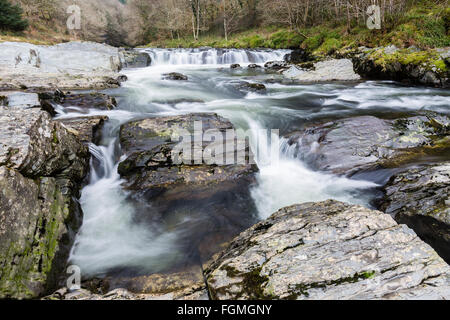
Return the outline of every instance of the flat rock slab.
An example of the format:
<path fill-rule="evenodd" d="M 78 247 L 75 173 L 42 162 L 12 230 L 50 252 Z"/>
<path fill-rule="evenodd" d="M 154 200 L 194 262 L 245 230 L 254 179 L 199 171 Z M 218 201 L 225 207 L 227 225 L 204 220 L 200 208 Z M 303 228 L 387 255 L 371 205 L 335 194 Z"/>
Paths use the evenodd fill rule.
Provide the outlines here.
<path fill-rule="evenodd" d="M 450 118 L 435 114 L 392 120 L 385 120 L 370 116 L 364 116 L 338 120 L 319 125 L 313 125 L 303 131 L 294 133 L 288 136 L 288 144 L 295 149 L 296 154 L 318 170 L 330 171 L 337 174 L 351 175 L 359 171 L 374 169 L 378 167 L 396 167 L 400 164 L 413 160 L 429 151 L 448 148 L 450 144 L 449 134 L 450 130 Z"/>
<path fill-rule="evenodd" d="M 106 45 L 89 42 L 73 42 L 60 44 L 53 46 L 40 46 L 27 43 L 11 42 L 0 43 L 0 87 L 13 89 L 26 88 L 106 88 L 119 86 L 118 77 L 124 58 L 119 49 Z"/>
<path fill-rule="evenodd" d="M 101 139 L 101 131 L 103 127 L 105 122 L 109 119 L 107 116 L 87 116 L 85 117 L 79 117 L 67 119 L 57 120 L 56 121 L 60 122 L 80 139 L 81 142 L 86 143 L 92 143 L 97 144 Z"/>
<path fill-rule="evenodd" d="M 15 91 L 11 92 L 0 92 L 0 101 L 4 101 L 0 105 L 12 107 L 28 109 L 29 108 L 40 107 L 41 104 L 39 98 L 38 94 L 34 93 L 30 93 Z"/>
<path fill-rule="evenodd" d="M 356 81 L 362 79 L 358 74 L 354 72 L 353 68 L 353 64 L 351 60 L 347 59 L 332 59 L 315 63 L 314 64 L 314 70 L 305 70 L 296 66 L 292 66 L 282 73 L 287 77 L 298 81 L 305 82 L 312 82 L 335 81 Z"/>
<path fill-rule="evenodd" d="M 325 202 L 296 205 L 281 209 L 266 220 L 261 222 L 240 234 L 231 243 L 205 271 L 210 294 L 213 299 L 409 299 L 450 299 L 450 266 L 446 264 L 430 246 L 425 243 L 410 229 L 404 225 L 398 225 L 391 216 L 381 212 L 330 200 Z"/>
<path fill-rule="evenodd" d="M 450 162 L 445 162 L 432 165 L 426 165 L 413 168 L 393 176 L 384 189 L 386 195 L 381 204 L 381 209 L 385 212 L 392 215 L 398 223 L 402 223 L 406 224 L 413 229 L 423 240 L 432 245 L 441 256 L 448 262 L 450 261 Z"/>
<path fill-rule="evenodd" d="M 244 143 L 238 148 L 234 146 L 229 150 L 223 149 L 217 152 L 216 157 L 230 155 L 237 161 L 237 150 L 241 150 L 243 162 L 224 165 L 206 163 L 202 155 L 211 142 L 203 141 L 201 136 L 210 130 L 225 137 L 225 131 L 233 129 L 233 125 L 227 120 L 213 113 L 198 113 L 185 115 L 152 118 L 134 121 L 121 126 L 120 139 L 122 150 L 126 157 L 119 165 L 119 172 L 124 181 L 123 186 L 129 193 L 130 198 L 136 203 L 136 220 L 143 223 L 156 220 L 164 222 L 164 228 L 178 233 L 176 245 L 183 254 L 183 264 L 188 266 L 192 264 L 196 265 L 206 262 L 215 253 L 222 249 L 221 244 L 228 241 L 254 223 L 256 210 L 250 192 L 258 167 L 251 161 L 253 156 L 248 145 Z M 180 141 L 185 141 L 190 148 L 197 150 L 191 154 L 186 150 L 176 156 L 171 152 L 177 150 Z M 190 155 L 198 155 L 199 162 L 195 164 Z M 201 128 L 195 128 L 201 121 Z M 177 157 L 182 163 L 175 161 Z M 212 143 L 222 143 L 216 140 Z"/>

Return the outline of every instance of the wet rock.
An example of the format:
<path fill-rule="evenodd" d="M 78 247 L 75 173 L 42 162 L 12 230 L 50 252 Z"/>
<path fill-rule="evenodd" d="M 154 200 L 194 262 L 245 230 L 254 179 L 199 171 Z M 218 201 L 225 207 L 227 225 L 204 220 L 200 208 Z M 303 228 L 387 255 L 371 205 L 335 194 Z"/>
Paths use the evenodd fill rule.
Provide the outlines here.
<path fill-rule="evenodd" d="M 233 64 L 229 67 L 232 69 L 240 69 L 241 67 L 241 65 L 239 64 Z"/>
<path fill-rule="evenodd" d="M 45 300 L 208 300 L 208 295 L 206 290 L 203 286 L 202 288 L 194 287 L 185 290 L 164 294 L 136 294 L 122 288 L 115 289 L 110 291 L 105 294 L 92 293 L 92 292 L 86 289 L 82 289 L 70 291 L 66 288 L 63 288 L 57 291 L 53 294 L 42 299 Z"/>
<path fill-rule="evenodd" d="M 304 82 L 334 81 L 355 81 L 360 79 L 360 76 L 354 72 L 353 67 L 351 60 L 347 59 L 333 59 L 315 63 L 313 70 L 309 70 L 295 66 L 291 67 L 282 73 L 282 74 L 291 79 Z"/>
<path fill-rule="evenodd" d="M 277 71 L 284 70 L 289 68 L 289 64 L 287 62 L 283 61 L 269 61 L 271 62 L 267 62 L 264 66 L 267 70 L 272 71 Z"/>
<path fill-rule="evenodd" d="M 75 135 L 64 129 L 60 123 L 52 121 L 50 115 L 46 112 L 36 108 L 27 110 L 5 107 L 0 107 L 0 164 L 19 171 L 22 174 L 27 177 L 34 178 L 42 176 L 51 176 L 56 174 L 77 180 L 81 179 L 85 176 L 85 172 L 87 161 L 81 161 L 89 157 L 89 153 L 86 147 L 82 145 Z"/>
<path fill-rule="evenodd" d="M 386 195 L 381 204 L 381 209 L 385 212 L 392 215 L 397 222 L 408 225 L 411 228 L 426 242 L 430 244 L 447 262 L 450 262 L 450 162 L 440 163 L 441 164 L 419 166 L 393 176 L 384 189 Z"/>
<path fill-rule="evenodd" d="M 355 71 L 364 78 L 371 79 L 391 80 L 415 84 L 425 85 L 437 87 L 450 87 L 450 82 L 449 69 L 446 63 L 446 55 L 450 50 L 447 48 L 435 49 L 423 51 L 418 51 L 413 48 L 399 50 L 398 48 L 392 47 L 374 49 L 360 54 L 353 57 L 353 62 Z"/>
<path fill-rule="evenodd" d="M 2 92 L 1 94 L 3 98 L 3 103 L 0 105 L 18 108 L 23 108 L 25 109 L 39 107 L 40 105 L 38 94 L 34 93 L 30 93 L 14 91 L 15 92 Z"/>
<path fill-rule="evenodd" d="M 0 44 L 0 88 L 18 89 L 25 88 L 57 88 L 74 89 L 101 88 L 118 87 L 117 77 L 122 65 L 119 49 L 105 45 L 89 42 L 76 42 L 64 43 L 52 46 L 40 46 L 26 43 L 12 42 L 5 42 Z"/>
<path fill-rule="evenodd" d="M 90 143 L 98 144 L 101 140 L 101 132 L 103 128 L 104 124 L 109 118 L 106 116 L 88 116 L 84 117 L 79 117 L 67 119 L 55 120 L 60 122 L 74 134 L 78 137 L 80 141 L 87 144 Z"/>
<path fill-rule="evenodd" d="M 211 298 L 223 300 L 234 299 L 445 299 L 450 298 L 450 268 L 429 245 L 420 240 L 414 232 L 404 225 L 399 225 L 388 215 L 359 206 L 354 206 L 331 200 L 318 203 L 307 203 L 284 208 L 275 213 L 268 219 L 241 233 L 205 270 L 205 274 Z"/>
<path fill-rule="evenodd" d="M 244 81 L 240 81 L 235 84 L 235 85 L 238 90 L 245 92 L 254 92 L 263 93 L 267 91 L 266 87 L 264 84 L 256 83 L 252 83 Z"/>
<path fill-rule="evenodd" d="M 307 62 L 313 60 L 314 58 L 309 52 L 303 49 L 297 49 L 295 50 L 294 50 L 290 53 L 285 55 L 284 60 L 289 63 L 293 64 L 297 64 Z"/>
<path fill-rule="evenodd" d="M 164 295 L 171 294 L 176 296 L 183 292 L 192 292 L 194 288 L 198 290 L 201 290 L 205 288 L 202 269 L 199 265 L 193 265 L 195 266 L 188 267 L 181 271 L 178 271 L 165 274 L 154 274 L 146 276 L 111 278 L 107 278 L 103 280 L 104 286 L 105 283 L 109 290 L 119 288 L 127 288 L 127 290 L 136 294 L 141 294 Z"/>
<path fill-rule="evenodd" d="M 229 240 L 238 233 L 254 223 L 254 206 L 249 188 L 255 181 L 255 174 L 258 170 L 248 145 L 242 139 L 227 138 L 222 142 L 211 137 L 206 137 L 202 142 L 201 135 L 208 133 L 216 135 L 218 139 L 234 127 L 229 121 L 213 113 L 200 113 L 179 116 L 152 118 L 128 123 L 121 127 L 120 138 L 122 149 L 127 158 L 119 164 L 119 172 L 125 181 L 124 186 L 142 206 L 137 208 L 137 219 L 141 221 L 157 217 L 170 222 L 169 228 L 182 228 L 177 244 L 184 253 L 184 257 L 195 264 L 201 261 L 207 261 L 211 255 L 221 249 L 220 245 Z M 214 159 L 204 156 L 217 146 Z M 185 149 L 180 152 L 180 137 L 183 137 Z M 194 127 L 201 122 L 201 127 L 194 132 Z M 195 223 L 186 223 L 186 221 L 195 221 Z M 150 202 L 152 209 L 147 209 Z M 220 162 L 228 158 L 228 162 Z"/>
<path fill-rule="evenodd" d="M 249 64 L 248 67 L 250 69 L 258 69 L 262 68 L 260 65 L 256 64 Z"/>
<path fill-rule="evenodd" d="M 164 74 L 162 75 L 162 79 L 165 80 L 172 80 L 183 81 L 187 81 L 188 79 L 188 77 L 180 73 L 174 72 L 166 74 Z"/>
<path fill-rule="evenodd" d="M 54 92 L 44 92 L 39 94 L 42 107 L 53 115 L 56 115 L 55 105 L 58 105 L 69 111 L 83 112 L 87 112 L 91 109 L 104 110 L 111 110 L 117 107 L 117 102 L 115 98 L 105 94 L 97 92 L 83 93 L 64 93 L 58 90 Z"/>
<path fill-rule="evenodd" d="M 138 51 L 133 49 L 125 49 L 120 52 L 123 56 L 122 63 L 123 68 L 142 68 L 147 67 L 151 65 L 151 58 L 149 54 L 145 52 Z"/>
<path fill-rule="evenodd" d="M 41 296 L 59 285 L 60 275 L 63 273 L 76 232 L 81 223 L 81 215 L 78 203 L 75 199 L 79 196 L 79 188 L 87 173 L 90 156 L 87 148 L 71 133 L 57 122 L 52 121 L 48 113 L 38 108 L 25 109 L 10 107 L 0 107 L 0 289 L 0 298 L 33 298 Z"/>
<path fill-rule="evenodd" d="M 406 163 L 434 150 L 448 148 L 450 143 L 449 134 L 450 118 L 431 113 L 427 115 L 393 120 L 385 120 L 370 116 L 365 116 L 333 121 L 322 125 L 312 126 L 301 132 L 294 133 L 288 136 L 288 143 L 296 154 L 316 169 L 330 171 L 337 174 L 351 175 L 357 172 L 382 167 L 397 167 L 402 163 Z"/>

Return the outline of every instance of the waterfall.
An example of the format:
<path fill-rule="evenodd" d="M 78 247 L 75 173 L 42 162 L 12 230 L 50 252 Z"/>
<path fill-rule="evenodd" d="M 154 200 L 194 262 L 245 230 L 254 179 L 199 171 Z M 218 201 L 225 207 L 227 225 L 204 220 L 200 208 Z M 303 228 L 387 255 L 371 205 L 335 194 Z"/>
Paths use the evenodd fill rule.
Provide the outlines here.
<path fill-rule="evenodd" d="M 225 49 L 202 48 L 198 49 L 145 49 L 144 51 L 150 54 L 152 61 L 152 65 L 210 65 L 233 64 L 250 64 L 248 63 L 262 64 L 271 61 L 277 61 L 284 60 L 284 56 L 290 52 L 290 50 L 258 50 L 236 49 Z"/>

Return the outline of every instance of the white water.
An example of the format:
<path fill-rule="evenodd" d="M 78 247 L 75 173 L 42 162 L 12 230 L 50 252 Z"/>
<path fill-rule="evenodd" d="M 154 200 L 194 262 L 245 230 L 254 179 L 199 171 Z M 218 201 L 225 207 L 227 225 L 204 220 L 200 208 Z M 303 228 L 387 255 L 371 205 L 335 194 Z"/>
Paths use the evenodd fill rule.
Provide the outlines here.
<path fill-rule="evenodd" d="M 400 88 L 388 83 L 368 82 L 355 85 L 331 84 L 305 85 L 266 84 L 268 90 L 267 94 L 244 94 L 235 90 L 232 85 L 233 81 L 241 79 L 253 82 L 276 79 L 277 75 L 269 75 L 242 70 L 230 71 L 229 64 L 264 63 L 271 60 L 281 60 L 287 51 L 261 51 L 200 49 L 184 50 L 145 49 L 153 57 L 152 67 L 125 71 L 129 79 L 118 92 L 120 103 L 118 109 L 111 111 L 98 111 L 90 110 L 88 114 L 106 114 L 112 119 L 105 133 L 107 137 L 103 146 L 91 146 L 92 155 L 101 163 L 92 170 L 90 184 L 83 189 L 81 203 L 85 217 L 70 259 L 72 263 L 80 266 L 84 275 L 101 275 L 114 268 L 136 268 L 149 273 L 163 270 L 183 257 L 177 246 L 177 240 L 184 229 L 175 227 L 169 232 L 163 225 L 156 223 L 152 225 L 136 223 L 134 204 L 129 201 L 121 186 L 121 181 L 117 171 L 117 160 L 114 154 L 114 140 L 119 126 L 130 119 L 146 115 L 172 115 L 196 112 L 215 112 L 229 119 L 237 128 L 253 129 L 252 147 L 256 148 L 259 140 L 258 129 L 280 129 L 285 132 L 295 131 L 302 124 L 332 116 L 353 116 L 367 110 L 387 112 L 406 109 L 425 109 L 448 112 L 449 94 L 432 89 Z M 311 170 L 302 162 L 282 138 L 277 161 L 269 161 L 270 155 L 256 152 L 256 158 L 260 171 L 257 176 L 257 184 L 250 190 L 260 218 L 265 218 L 280 208 L 297 203 L 333 199 L 367 205 L 371 194 L 364 191 L 376 186 L 373 182 L 353 180 Z M 173 71 L 180 72 L 189 76 L 189 81 L 173 81 L 161 80 L 162 74 Z M 65 118 L 87 114 L 83 110 L 59 110 L 59 117 Z M 147 211 L 152 212 L 151 203 Z M 193 223 L 185 219 L 184 224 Z"/>
<path fill-rule="evenodd" d="M 222 49 L 206 48 L 204 49 L 150 49 L 144 50 L 151 55 L 153 65 L 212 65 L 235 64 L 250 64 L 248 63 L 262 64 L 268 61 L 278 61 L 283 60 L 285 55 L 291 51 L 289 50 L 255 50 L 233 49 Z"/>

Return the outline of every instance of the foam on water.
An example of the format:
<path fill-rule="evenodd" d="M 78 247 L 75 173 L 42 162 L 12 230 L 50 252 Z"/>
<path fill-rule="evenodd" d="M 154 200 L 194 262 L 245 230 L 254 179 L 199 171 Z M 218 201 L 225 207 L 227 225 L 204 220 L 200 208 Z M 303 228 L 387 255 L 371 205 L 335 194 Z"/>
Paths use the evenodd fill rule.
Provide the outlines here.
<path fill-rule="evenodd" d="M 257 145 L 262 142 L 261 129 L 280 129 L 290 133 L 310 121 L 339 117 L 359 115 L 362 110 L 380 110 L 384 112 L 427 109 L 449 113 L 450 93 L 442 90 L 402 87 L 386 82 L 370 82 L 355 84 L 330 83 L 326 84 L 294 85 L 279 83 L 266 83 L 267 94 L 243 93 L 233 87 L 233 81 L 240 80 L 262 82 L 267 79 L 273 80 L 274 75 L 265 75 L 264 71 L 230 70 L 229 64 L 263 63 L 273 60 L 282 60 L 287 51 L 258 51 L 223 49 L 145 49 L 153 58 L 152 66 L 143 69 L 125 70 L 128 80 L 118 92 L 120 103 L 117 109 L 110 111 L 101 111 L 57 108 L 59 119 L 87 115 L 107 115 L 111 119 L 104 131 L 105 136 L 103 145 L 90 147 L 93 159 L 90 184 L 83 189 L 81 200 L 84 216 L 84 220 L 71 255 L 71 262 L 80 266 L 84 275 L 101 275 L 112 269 L 129 267 L 144 270 L 150 273 L 166 269 L 183 257 L 183 252 L 178 252 L 176 243 L 183 229 L 175 228 L 170 232 L 157 222 L 153 225 L 137 223 L 134 218 L 135 207 L 124 190 L 117 168 L 120 151 L 116 144 L 119 125 L 134 118 L 152 115 L 173 115 L 197 112 L 215 112 L 233 122 L 236 128 L 252 129 L 250 140 L 259 168 L 256 185 L 250 190 L 260 218 L 265 218 L 282 207 L 304 202 L 325 200 L 330 198 L 368 206 L 371 199 L 366 191 L 377 186 L 373 182 L 350 179 L 312 170 L 298 158 L 286 141 L 282 138 L 274 160 L 272 153 L 261 152 Z M 189 81 L 162 80 L 162 74 L 170 72 L 178 72 L 188 75 Z"/>

